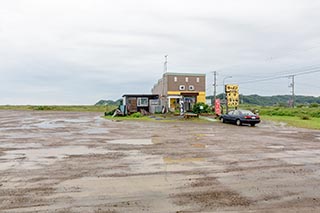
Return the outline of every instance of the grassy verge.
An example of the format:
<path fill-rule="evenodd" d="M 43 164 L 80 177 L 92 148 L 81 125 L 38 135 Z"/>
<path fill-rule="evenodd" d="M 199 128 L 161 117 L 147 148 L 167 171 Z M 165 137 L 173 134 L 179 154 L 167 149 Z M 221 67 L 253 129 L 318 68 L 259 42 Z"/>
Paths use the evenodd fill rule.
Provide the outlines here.
<path fill-rule="evenodd" d="M 269 120 L 277 122 L 282 122 L 286 123 L 290 126 L 294 126 L 295 127 L 313 129 L 320 130 L 320 118 L 311 118 L 308 120 L 304 120 L 299 117 L 293 116 L 274 116 L 262 115 L 261 118 L 263 120 Z"/>
<path fill-rule="evenodd" d="M 313 108 L 311 107 L 291 108 L 283 107 L 279 107 L 265 106 L 267 107 L 256 106 L 242 105 L 240 108 L 246 109 L 254 111 L 258 110 L 260 115 L 273 116 L 292 116 L 297 117 L 306 116 L 312 118 L 320 118 L 320 107 Z"/>
<path fill-rule="evenodd" d="M 139 117 L 123 116 L 111 117 L 113 116 L 103 116 L 103 118 L 110 120 L 125 121 L 131 121 L 129 120 L 134 121 L 153 121 L 156 120 L 147 116 Z"/>
<path fill-rule="evenodd" d="M 117 107 L 115 106 L 104 106 L 84 105 L 70 106 L 66 106 L 50 105 L 52 106 L 47 105 L 43 106 L 23 105 L 1 105 L 0 108 L 0 110 L 29 110 L 48 111 L 69 111 L 88 112 L 101 112 L 110 111 Z"/>
<path fill-rule="evenodd" d="M 104 116 L 102 117 L 109 120 L 122 121 L 145 121 L 162 122 L 186 122 L 205 123 L 210 123 L 210 121 L 198 118 L 193 118 L 185 119 L 178 117 L 174 116 L 170 116 L 170 115 L 165 117 L 163 116 L 158 115 L 156 116 L 143 116 L 139 117 L 127 116 L 120 117 L 122 116 L 115 117 L 109 116 Z"/>

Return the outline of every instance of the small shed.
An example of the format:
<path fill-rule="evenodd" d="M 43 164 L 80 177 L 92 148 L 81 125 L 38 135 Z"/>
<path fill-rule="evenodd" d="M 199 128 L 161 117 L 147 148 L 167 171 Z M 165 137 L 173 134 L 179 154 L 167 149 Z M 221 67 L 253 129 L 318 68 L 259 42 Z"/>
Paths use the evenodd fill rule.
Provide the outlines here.
<path fill-rule="evenodd" d="M 121 97 L 123 97 L 123 104 L 125 107 L 128 115 L 129 114 L 142 111 L 143 110 L 144 110 L 151 113 L 154 113 L 159 110 L 157 110 L 157 106 L 159 106 L 161 112 L 159 97 L 159 95 L 151 94 L 125 94 Z"/>

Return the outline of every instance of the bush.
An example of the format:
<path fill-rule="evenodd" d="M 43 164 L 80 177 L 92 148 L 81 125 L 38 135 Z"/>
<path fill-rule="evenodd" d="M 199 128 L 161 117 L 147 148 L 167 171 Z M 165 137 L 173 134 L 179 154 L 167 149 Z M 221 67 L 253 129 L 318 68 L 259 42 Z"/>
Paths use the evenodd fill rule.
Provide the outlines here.
<path fill-rule="evenodd" d="M 209 113 L 210 111 L 210 109 L 208 105 L 204 103 L 200 102 L 201 103 L 196 103 L 193 107 L 193 113 L 199 114 L 204 113 Z"/>
<path fill-rule="evenodd" d="M 137 118 L 143 117 L 141 116 L 143 115 L 139 112 L 138 112 L 131 114 L 130 117 Z"/>
<path fill-rule="evenodd" d="M 310 117 L 309 116 L 305 114 L 302 114 L 298 116 L 303 120 L 310 120 Z"/>
<path fill-rule="evenodd" d="M 320 110 L 316 110 L 309 113 L 312 117 L 315 117 L 320 118 Z"/>
<path fill-rule="evenodd" d="M 112 116 L 116 110 L 117 109 L 114 109 L 108 112 L 103 113 L 106 115 L 104 116 Z"/>
<path fill-rule="evenodd" d="M 312 103 L 312 105 L 311 103 L 309 107 L 312 108 L 318 108 L 319 106 L 319 104 L 317 103 Z"/>
<path fill-rule="evenodd" d="M 259 110 L 259 114 L 261 115 L 274 116 L 287 116 L 304 117 L 306 116 L 310 118 L 308 119 L 316 118 L 320 118 L 320 107 L 316 108 L 311 108 L 309 105 L 309 108 L 304 107 L 300 108 L 296 107 L 298 108 L 276 107 L 263 107 L 255 106 L 255 108 Z M 253 109 L 253 107 L 247 106 L 246 109 L 251 110 Z"/>
<path fill-rule="evenodd" d="M 53 107 L 49 106 L 35 106 L 34 105 L 33 110 L 53 110 Z"/>

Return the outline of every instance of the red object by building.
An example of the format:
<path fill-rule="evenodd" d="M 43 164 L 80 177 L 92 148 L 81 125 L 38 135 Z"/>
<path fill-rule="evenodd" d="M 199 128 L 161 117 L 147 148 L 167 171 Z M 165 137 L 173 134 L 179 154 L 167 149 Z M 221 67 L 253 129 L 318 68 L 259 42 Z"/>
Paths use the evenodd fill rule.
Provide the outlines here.
<path fill-rule="evenodd" d="M 217 115 L 221 115 L 221 110 L 220 99 L 216 99 L 215 102 L 215 114 Z"/>

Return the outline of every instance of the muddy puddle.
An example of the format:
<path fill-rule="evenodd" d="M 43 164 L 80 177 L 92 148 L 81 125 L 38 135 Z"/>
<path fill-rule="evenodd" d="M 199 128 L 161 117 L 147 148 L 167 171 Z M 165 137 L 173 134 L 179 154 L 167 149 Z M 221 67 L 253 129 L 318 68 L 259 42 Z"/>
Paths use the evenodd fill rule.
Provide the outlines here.
<path fill-rule="evenodd" d="M 5 151 L 4 155 L 0 156 L 0 170 L 5 170 L 14 168 L 15 169 L 38 169 L 44 166 L 52 164 L 59 160 L 60 160 L 70 155 L 77 155 L 100 154 L 105 154 L 111 151 L 106 150 L 89 148 L 85 146 L 63 146 L 61 147 L 48 148 L 30 149 L 24 149 Z"/>
<path fill-rule="evenodd" d="M 267 148 L 274 149 L 283 149 L 286 147 L 282 145 L 269 145 L 271 146 L 267 146 Z"/>
<path fill-rule="evenodd" d="M 280 130 L 282 131 L 277 131 L 278 133 L 285 134 L 297 134 L 298 132 L 299 131 L 291 130 Z"/>
<path fill-rule="evenodd" d="M 33 129 L 35 128 L 28 125 L 22 125 L 19 127 L 0 127 L 0 133 L 1 131 L 5 132 L 8 131 L 23 130 Z"/>
<path fill-rule="evenodd" d="M 39 136 L 39 134 L 35 133 L 30 133 L 19 132 L 15 133 L 12 133 L 4 135 L 7 139 L 27 139 L 38 138 Z"/>
<path fill-rule="evenodd" d="M 56 132 L 45 133 L 41 133 L 23 132 L 16 132 L 8 134 L 4 134 L 3 136 L 8 139 L 36 139 L 46 137 L 46 138 L 56 136 L 54 137 L 59 137 L 68 138 L 68 135 L 71 139 L 72 133 L 73 132 L 66 132 L 54 131 Z"/>
<path fill-rule="evenodd" d="M 63 119 L 59 120 L 55 120 L 58 122 L 71 123 L 87 123 L 91 121 L 92 120 L 86 119 L 80 119 L 82 118 L 77 119 L 73 118 L 75 119 L 65 119 L 61 120 Z"/>
<path fill-rule="evenodd" d="M 67 180 L 59 184 L 56 188 L 55 194 L 48 197 L 50 199 L 55 199 L 62 196 L 72 198 L 72 203 L 69 204 L 70 206 L 75 204 L 82 205 L 101 205 L 115 207 L 122 212 L 141 212 L 143 207 L 147 213 L 149 209 L 161 209 L 161 212 L 176 212 L 181 208 L 175 205 L 170 199 L 170 194 L 177 188 L 183 186 L 184 180 L 189 177 L 182 175 L 174 175 L 155 175 L 119 177 L 114 178 L 112 177 L 87 177 L 76 179 Z M 119 203 L 125 201 L 125 206 L 119 205 Z M 139 208 L 139 210 L 134 208 Z M 66 207 L 69 207 L 65 204 Z"/>
<path fill-rule="evenodd" d="M 42 121 L 44 122 L 37 123 L 32 125 L 32 127 L 34 127 L 42 129 L 48 129 L 63 128 L 66 126 L 60 123 L 55 122 L 57 121 Z"/>
<path fill-rule="evenodd" d="M 207 146 L 208 145 L 199 143 L 195 143 L 190 145 L 193 147 L 198 148 L 207 148 Z"/>
<path fill-rule="evenodd" d="M 191 163 L 202 162 L 206 160 L 203 158 L 174 158 L 166 157 L 162 159 L 164 160 L 164 162 L 168 164 L 176 164 Z"/>
<path fill-rule="evenodd" d="M 42 147 L 42 144 L 38 143 L 11 143 L 13 142 L 9 143 L 4 142 L 0 143 L 0 148 L 9 149 L 23 149 L 38 148 Z"/>
<path fill-rule="evenodd" d="M 70 196 L 74 198 L 81 197 L 99 196 L 104 195 L 110 197 L 110 199 L 116 199 L 117 195 L 119 197 L 125 194 L 133 199 L 139 197 L 139 194 L 151 193 L 150 194 L 165 192 L 168 187 L 169 189 L 168 179 L 172 176 L 156 175 L 151 175 L 147 176 L 140 176 L 118 177 L 115 178 L 111 177 L 102 178 L 94 177 L 87 177 L 76 179 L 68 180 L 64 182 L 58 186 L 56 192 L 60 193 L 64 193 L 64 195 Z M 171 177 L 176 179 L 180 178 L 183 179 L 182 175 L 181 177 Z M 77 191 L 73 192 L 75 188 Z"/>
<path fill-rule="evenodd" d="M 149 145 L 153 144 L 152 141 L 152 139 L 120 139 L 118 140 L 114 140 L 108 141 L 108 143 L 113 144 L 119 144 L 136 145 Z"/>
<path fill-rule="evenodd" d="M 161 155 L 153 155 L 144 153 L 138 150 L 124 151 L 125 156 L 121 160 L 122 163 L 128 165 L 127 173 L 131 174 L 150 173 L 161 173 L 168 174 L 173 171 L 178 172 L 190 171 L 196 167 L 199 169 L 207 166 L 211 164 L 204 158 L 180 158 L 178 157 L 174 158 L 168 157 L 164 157 Z M 106 171 L 103 175 L 110 175 L 113 171 Z"/>
<path fill-rule="evenodd" d="M 106 134 L 110 132 L 109 129 L 105 128 L 90 128 L 88 129 L 87 129 L 80 131 L 80 133 L 87 134 Z"/>
<path fill-rule="evenodd" d="M 320 150 L 298 150 L 296 151 L 287 151 L 279 153 L 268 153 L 263 155 L 267 157 L 268 158 L 276 158 L 281 160 L 289 164 L 293 164 L 297 165 L 302 164 L 315 164 L 320 162 Z"/>

